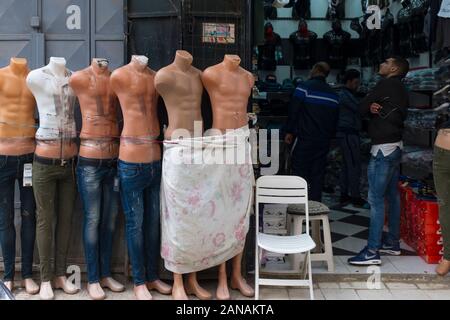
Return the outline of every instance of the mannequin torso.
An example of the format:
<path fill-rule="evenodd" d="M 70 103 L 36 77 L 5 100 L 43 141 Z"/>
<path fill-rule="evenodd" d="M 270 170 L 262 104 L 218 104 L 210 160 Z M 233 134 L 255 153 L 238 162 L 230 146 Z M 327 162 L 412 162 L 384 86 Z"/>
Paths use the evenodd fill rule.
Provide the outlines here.
<path fill-rule="evenodd" d="M 81 138 L 80 155 L 82 157 L 96 159 L 110 159 L 117 158 L 119 151 L 119 146 L 117 138 L 119 134 L 117 115 L 117 111 L 118 101 L 110 86 L 110 77 L 111 73 L 108 69 L 106 60 L 100 59 L 94 59 L 90 67 L 75 73 L 70 78 L 69 83 L 79 100 L 83 122 L 80 138 Z"/>
<path fill-rule="evenodd" d="M 118 97 L 120 102 L 124 119 L 124 127 L 122 133 L 119 157 L 123 161 L 135 163 L 148 163 L 161 160 L 161 147 L 154 142 L 160 133 L 160 127 L 157 114 L 157 109 L 158 95 L 154 86 L 154 82 L 155 72 L 149 69 L 147 66 L 148 59 L 143 56 L 133 56 L 132 61 L 127 65 L 114 71 L 111 77 L 111 87 Z"/>
<path fill-rule="evenodd" d="M 4 68 L 0 69 L 0 155 L 6 155 L 15 156 L 33 153 L 35 149 L 35 144 L 34 137 L 36 132 L 34 115 L 36 103 L 32 94 L 26 84 L 26 78 L 29 72 L 26 59 L 12 58 L 9 66 Z"/>
<path fill-rule="evenodd" d="M 213 66 L 205 70 L 202 76 L 202 80 L 205 87 L 209 94 L 212 103 L 213 123 L 213 128 L 221 130 L 223 132 L 227 129 L 235 129 L 240 128 L 248 124 L 247 108 L 248 104 L 248 100 L 251 94 L 255 81 L 252 74 L 240 67 L 240 63 L 241 59 L 235 55 L 226 55 L 223 62 L 215 66 Z"/>
<path fill-rule="evenodd" d="M 203 85 L 201 79 L 201 71 L 192 66 L 192 57 L 187 51 L 177 51 L 176 57 L 174 63 L 158 71 L 155 77 L 155 85 L 156 89 L 163 98 L 165 103 L 169 118 L 169 126 L 165 134 L 165 139 L 170 140 L 174 131 L 178 129 L 187 129 L 193 137 L 194 131 L 194 121 L 202 121 L 201 106 L 203 89 Z"/>
<path fill-rule="evenodd" d="M 64 58 L 55 58 L 51 57 L 49 65 L 31 72 L 27 78 L 27 84 L 36 99 L 40 121 L 40 126 L 36 134 L 37 145 L 35 153 L 39 156 L 47 158 L 53 158 L 68 159 L 73 157 L 78 153 L 78 148 L 75 142 L 76 134 L 76 128 L 74 114 L 75 96 L 68 84 L 71 73 L 66 67 L 66 62 Z"/>

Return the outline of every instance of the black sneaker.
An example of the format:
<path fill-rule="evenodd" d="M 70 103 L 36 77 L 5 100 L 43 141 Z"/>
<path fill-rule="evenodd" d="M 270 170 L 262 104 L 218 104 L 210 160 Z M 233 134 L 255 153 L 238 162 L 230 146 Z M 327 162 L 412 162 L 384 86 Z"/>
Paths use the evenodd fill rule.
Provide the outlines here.
<path fill-rule="evenodd" d="M 351 199 L 351 197 L 346 194 L 344 194 L 340 196 L 340 205 L 343 206 L 344 206 L 350 203 Z"/>
<path fill-rule="evenodd" d="M 370 207 L 367 201 L 361 198 L 352 198 L 351 200 L 351 204 L 355 207 L 359 208 L 370 209 Z"/>
<path fill-rule="evenodd" d="M 401 254 L 400 244 L 393 245 L 387 244 L 388 243 L 383 243 L 382 248 L 380 248 L 379 252 L 382 253 L 394 256 L 400 256 Z"/>

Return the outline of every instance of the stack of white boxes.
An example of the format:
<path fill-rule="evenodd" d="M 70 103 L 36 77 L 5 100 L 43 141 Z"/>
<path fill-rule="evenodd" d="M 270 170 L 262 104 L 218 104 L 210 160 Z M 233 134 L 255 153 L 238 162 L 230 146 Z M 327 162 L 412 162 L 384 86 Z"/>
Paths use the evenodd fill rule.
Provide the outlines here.
<path fill-rule="evenodd" d="M 287 235 L 287 213 L 288 205 L 276 204 L 265 204 L 263 207 L 263 231 L 265 234 L 282 235 Z M 276 253 L 269 252 L 263 251 L 263 260 L 265 260 L 266 266 L 275 264 L 280 265 L 285 264 L 285 255 Z"/>

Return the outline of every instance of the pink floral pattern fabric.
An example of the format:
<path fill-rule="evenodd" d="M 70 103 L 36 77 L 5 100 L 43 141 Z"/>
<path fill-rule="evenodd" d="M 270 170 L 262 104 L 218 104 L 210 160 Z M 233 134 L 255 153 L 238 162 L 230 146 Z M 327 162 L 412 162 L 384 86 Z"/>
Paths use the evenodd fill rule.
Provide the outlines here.
<path fill-rule="evenodd" d="M 200 271 L 220 264 L 232 258 L 243 251 L 246 237 L 249 229 L 249 218 L 252 201 L 254 180 L 253 169 L 250 159 L 249 128 L 245 127 L 220 136 L 186 139 L 177 143 L 173 141 L 166 142 L 163 161 L 163 173 L 161 191 L 161 214 L 162 236 L 161 256 L 165 261 L 166 270 L 181 274 Z M 244 150 L 247 154 L 245 163 L 235 164 L 184 164 L 174 160 L 182 151 L 191 148 L 193 158 L 204 152 L 206 146 L 210 151 L 216 149 L 223 149 L 223 142 L 228 141 L 237 137 L 238 142 L 233 145 L 236 154 Z"/>

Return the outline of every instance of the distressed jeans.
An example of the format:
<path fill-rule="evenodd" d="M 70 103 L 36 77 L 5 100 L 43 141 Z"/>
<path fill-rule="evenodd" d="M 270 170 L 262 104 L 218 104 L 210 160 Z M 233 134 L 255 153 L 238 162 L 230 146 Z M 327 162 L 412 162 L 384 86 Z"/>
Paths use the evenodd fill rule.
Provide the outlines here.
<path fill-rule="evenodd" d="M 399 243 L 400 233 L 400 196 L 398 188 L 399 176 L 399 171 L 402 153 L 401 149 L 397 148 L 393 153 L 385 157 L 380 149 L 376 157 L 372 156 L 369 163 L 368 170 L 369 191 L 368 200 L 371 207 L 368 248 L 373 251 L 378 251 L 382 245 L 383 230 L 385 218 L 385 200 L 387 200 L 389 211 L 389 229 L 388 238 L 383 240 L 390 245 L 395 245 Z"/>
<path fill-rule="evenodd" d="M 114 233 L 118 214 L 118 201 L 119 193 L 114 191 L 114 183 L 117 173 L 117 160 L 94 160 L 97 164 L 90 163 L 91 159 L 85 159 L 80 156 L 77 169 L 77 179 L 78 187 L 83 206 L 84 217 L 83 226 L 83 240 L 88 276 L 89 284 L 98 283 L 100 279 L 111 277 L 111 259 Z"/>
<path fill-rule="evenodd" d="M 145 164 L 130 163 L 119 160 L 118 169 L 120 179 L 122 204 L 125 216 L 126 232 L 127 245 L 132 268 L 132 275 L 135 286 L 143 285 L 147 282 L 151 282 L 159 279 L 158 271 L 160 258 L 160 195 L 161 173 L 162 168 L 161 161 Z"/>
<path fill-rule="evenodd" d="M 18 156 L 0 156 L 0 242 L 5 269 L 4 276 L 4 281 L 13 281 L 15 273 L 16 237 L 16 231 L 14 223 L 15 212 L 14 201 L 15 182 L 18 181 L 20 190 L 21 214 L 21 230 L 20 234 L 21 238 L 22 272 L 22 279 L 32 278 L 32 269 L 36 230 L 35 202 L 32 187 L 23 187 L 23 178 L 24 164 L 32 163 L 33 159 L 33 154 Z"/>

